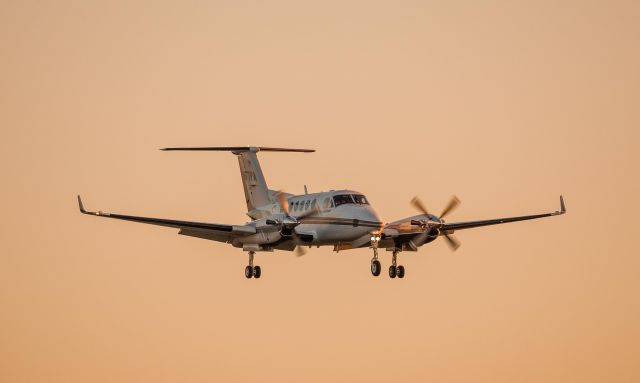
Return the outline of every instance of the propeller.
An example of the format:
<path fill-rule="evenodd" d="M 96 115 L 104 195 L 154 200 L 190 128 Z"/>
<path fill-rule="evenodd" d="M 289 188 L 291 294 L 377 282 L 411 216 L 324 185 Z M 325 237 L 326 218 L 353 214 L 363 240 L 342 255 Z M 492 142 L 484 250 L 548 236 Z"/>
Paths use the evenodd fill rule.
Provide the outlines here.
<path fill-rule="evenodd" d="M 456 251 L 460 246 L 460 242 L 450 235 L 445 233 L 443 233 L 444 238 L 446 239 L 447 243 L 453 251 Z"/>
<path fill-rule="evenodd" d="M 439 217 L 441 219 L 443 218 L 456 208 L 461 202 L 456 196 L 452 196 L 452 197 L 447 205 L 443 210 Z M 411 205 L 422 213 L 430 218 L 430 215 L 426 207 L 419 197 L 415 196 L 411 201 Z"/>
<path fill-rule="evenodd" d="M 319 212 L 320 210 L 317 206 L 309 210 L 304 212 L 296 217 L 291 216 L 289 213 L 289 203 L 288 199 L 283 191 L 278 191 L 276 195 L 277 201 L 285 215 L 286 219 L 282 222 L 274 220 L 268 220 L 267 224 L 279 225 L 283 228 L 291 230 L 291 235 L 297 237 L 295 238 L 300 239 L 300 235 L 295 231 L 295 227 L 299 225 L 301 219 L 308 217 Z M 297 245 L 295 251 L 296 256 L 300 257 L 306 254 L 307 250 L 301 245 Z"/>
<path fill-rule="evenodd" d="M 440 219 L 444 218 L 447 215 L 452 211 L 460 204 L 460 200 L 454 195 L 455 196 L 452 196 L 449 202 L 440 215 Z"/>
<path fill-rule="evenodd" d="M 289 213 L 289 203 L 287 197 L 283 191 L 278 191 L 276 195 L 279 204 L 282 210 L 288 218 L 295 222 L 295 227 L 300 223 L 299 220 L 305 218 L 314 214 L 320 211 L 318 206 L 314 207 L 314 208 L 304 212 L 297 217 L 292 217 Z"/>
<path fill-rule="evenodd" d="M 276 195 L 276 197 L 281 208 L 283 212 L 287 215 L 289 215 L 289 205 L 288 200 L 286 196 L 283 191 L 278 191 Z"/>
<path fill-rule="evenodd" d="M 418 196 L 415 196 L 410 202 L 413 207 L 420 211 L 425 215 L 429 216 L 429 214 L 425 206 Z"/>
<path fill-rule="evenodd" d="M 410 202 L 412 206 L 421 212 L 427 217 L 427 221 L 412 221 L 412 225 L 416 223 L 427 226 L 427 228 L 424 233 L 420 234 L 413 239 L 414 244 L 418 246 L 422 245 L 426 241 L 429 234 L 429 230 L 428 226 L 432 226 L 440 228 L 445 222 L 443 218 L 456 209 L 461 202 L 456 196 L 452 196 L 448 203 L 443 210 L 439 217 L 437 217 L 437 221 L 433 220 L 431 215 L 428 212 L 423 202 L 416 196 Z M 452 235 L 445 232 L 439 232 L 445 239 L 450 248 L 454 251 L 460 247 L 460 242 L 453 237 Z"/>

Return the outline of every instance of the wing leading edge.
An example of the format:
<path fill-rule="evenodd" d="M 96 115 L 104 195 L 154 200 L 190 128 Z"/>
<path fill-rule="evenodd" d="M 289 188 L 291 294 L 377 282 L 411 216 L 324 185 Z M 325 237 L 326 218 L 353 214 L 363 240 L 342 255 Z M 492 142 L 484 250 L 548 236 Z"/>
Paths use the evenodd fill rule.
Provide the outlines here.
<path fill-rule="evenodd" d="M 560 210 L 550 213 L 512 217 L 484 220 L 450 223 L 446 223 L 442 225 L 441 229 L 446 232 L 451 231 L 487 226 L 500 224 L 521 221 L 529 220 L 560 215 L 567 213 L 563 197 L 560 195 Z"/>
<path fill-rule="evenodd" d="M 221 241 L 227 241 L 238 236 L 252 234 L 256 232 L 254 227 L 206 223 L 198 222 L 136 216 L 108 213 L 97 211 L 88 211 L 85 209 L 80 196 L 78 194 L 78 201 L 80 212 L 84 214 L 115 219 L 155 225 L 176 228 L 181 230 L 180 234 L 195 236 L 199 233 L 199 236 Z"/>

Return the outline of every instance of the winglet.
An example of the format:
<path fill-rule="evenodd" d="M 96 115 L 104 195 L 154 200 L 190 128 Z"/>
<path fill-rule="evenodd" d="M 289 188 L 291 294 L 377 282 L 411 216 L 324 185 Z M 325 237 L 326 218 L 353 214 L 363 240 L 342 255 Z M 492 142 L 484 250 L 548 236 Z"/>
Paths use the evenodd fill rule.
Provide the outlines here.
<path fill-rule="evenodd" d="M 566 209 L 563 197 L 564 196 L 560 195 L 560 214 L 564 214 L 566 213 Z"/>
<path fill-rule="evenodd" d="M 78 201 L 79 209 L 81 213 L 87 214 L 87 212 L 84 208 L 80 195 L 77 196 Z"/>

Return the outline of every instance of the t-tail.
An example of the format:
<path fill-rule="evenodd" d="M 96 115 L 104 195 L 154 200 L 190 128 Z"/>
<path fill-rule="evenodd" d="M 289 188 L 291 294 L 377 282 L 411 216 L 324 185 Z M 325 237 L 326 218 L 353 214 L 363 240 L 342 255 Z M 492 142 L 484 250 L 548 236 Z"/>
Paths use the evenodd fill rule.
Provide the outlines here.
<path fill-rule="evenodd" d="M 170 148 L 163 148 L 162 151 L 230 151 L 238 157 L 240 170 L 247 207 L 248 214 L 252 219 L 257 219 L 270 214 L 270 212 L 260 210 L 260 208 L 275 203 L 266 183 L 257 155 L 258 151 L 283 152 L 299 152 L 306 153 L 315 152 L 315 150 L 307 149 L 273 148 L 271 147 L 174 147 Z"/>

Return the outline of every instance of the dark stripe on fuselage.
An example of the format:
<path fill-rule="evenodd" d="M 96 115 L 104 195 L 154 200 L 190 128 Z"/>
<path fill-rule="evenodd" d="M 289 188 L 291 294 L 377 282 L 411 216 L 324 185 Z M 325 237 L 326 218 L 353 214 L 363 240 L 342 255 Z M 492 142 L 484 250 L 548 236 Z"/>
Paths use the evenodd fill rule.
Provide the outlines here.
<path fill-rule="evenodd" d="M 304 218 L 299 221 L 303 224 L 327 224 L 349 226 L 358 227 L 358 226 L 378 228 L 382 226 L 381 222 L 353 219 L 342 218 L 320 217 L 308 217 Z"/>

